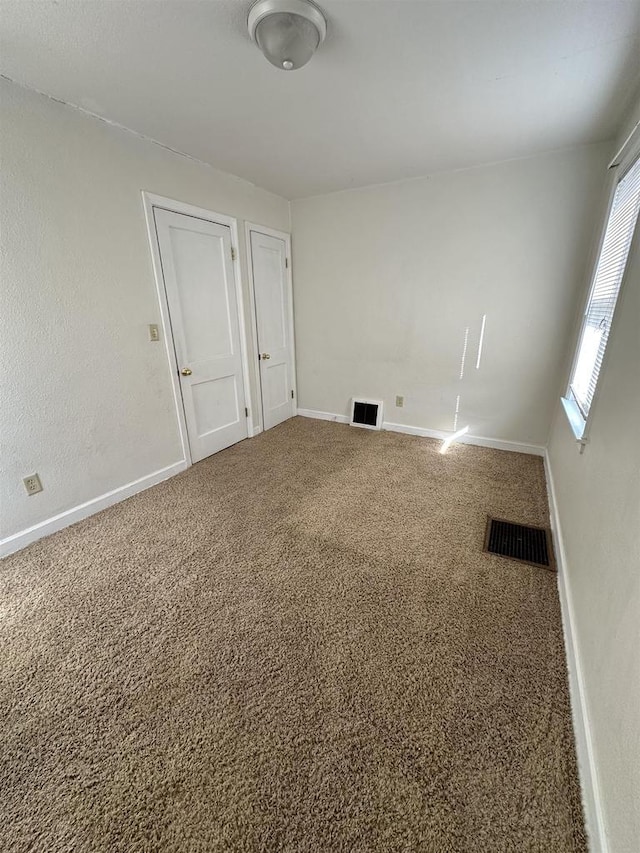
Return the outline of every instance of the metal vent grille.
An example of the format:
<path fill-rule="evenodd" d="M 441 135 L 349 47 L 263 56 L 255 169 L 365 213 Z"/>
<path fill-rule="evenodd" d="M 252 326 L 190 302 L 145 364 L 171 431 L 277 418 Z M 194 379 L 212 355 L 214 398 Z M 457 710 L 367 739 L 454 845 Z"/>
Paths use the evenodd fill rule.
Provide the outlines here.
<path fill-rule="evenodd" d="M 555 570 L 555 565 L 550 530 L 545 528 L 526 526 L 504 520 L 488 517 L 484 551 L 537 566 Z"/>
<path fill-rule="evenodd" d="M 378 405 L 362 402 L 355 402 L 353 409 L 353 423 L 371 426 L 376 426 L 378 413 Z"/>
<path fill-rule="evenodd" d="M 351 408 L 350 425 L 361 427 L 368 429 L 380 430 L 382 425 L 382 401 L 358 398 L 352 398 L 351 403 Z"/>

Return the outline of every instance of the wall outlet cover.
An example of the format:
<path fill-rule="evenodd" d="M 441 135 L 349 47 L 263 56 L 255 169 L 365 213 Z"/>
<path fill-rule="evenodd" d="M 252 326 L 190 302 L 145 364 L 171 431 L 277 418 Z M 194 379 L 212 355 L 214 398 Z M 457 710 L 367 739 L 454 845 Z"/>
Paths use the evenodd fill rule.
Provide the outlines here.
<path fill-rule="evenodd" d="M 395 403 L 396 407 L 403 407 L 404 403 L 404 398 L 401 394 L 396 396 L 396 401 Z"/>
<path fill-rule="evenodd" d="M 23 482 L 28 495 L 33 495 L 41 492 L 43 489 L 38 473 L 33 474 L 23 478 Z"/>
<path fill-rule="evenodd" d="M 160 340 L 158 324 L 149 324 L 149 340 L 152 342 L 156 342 Z"/>

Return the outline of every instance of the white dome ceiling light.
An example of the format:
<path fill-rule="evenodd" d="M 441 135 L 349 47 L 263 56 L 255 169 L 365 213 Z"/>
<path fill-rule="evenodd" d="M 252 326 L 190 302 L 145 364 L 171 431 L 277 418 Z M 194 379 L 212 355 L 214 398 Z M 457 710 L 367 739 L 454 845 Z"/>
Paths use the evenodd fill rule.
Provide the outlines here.
<path fill-rule="evenodd" d="M 269 62 L 281 70 L 290 71 L 300 68 L 307 63 L 326 36 L 326 20 L 320 9 L 310 0 L 258 0 L 250 9 L 248 20 L 249 33 Z"/>

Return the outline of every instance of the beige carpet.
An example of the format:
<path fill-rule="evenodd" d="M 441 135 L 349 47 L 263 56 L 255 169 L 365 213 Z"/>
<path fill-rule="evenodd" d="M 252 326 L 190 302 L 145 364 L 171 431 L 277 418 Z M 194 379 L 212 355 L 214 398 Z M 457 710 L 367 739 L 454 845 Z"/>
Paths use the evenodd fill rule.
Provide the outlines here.
<path fill-rule="evenodd" d="M 534 524 L 548 523 L 542 463 L 539 458 L 460 445 L 442 457 L 430 440 L 298 418 L 201 463 L 183 474 L 2 561 L 0 848 L 31 853 L 140 853 L 144 851 L 282 851 L 369 853 L 411 851 L 585 851 L 574 750 L 555 574 L 482 553 L 486 513 Z"/>

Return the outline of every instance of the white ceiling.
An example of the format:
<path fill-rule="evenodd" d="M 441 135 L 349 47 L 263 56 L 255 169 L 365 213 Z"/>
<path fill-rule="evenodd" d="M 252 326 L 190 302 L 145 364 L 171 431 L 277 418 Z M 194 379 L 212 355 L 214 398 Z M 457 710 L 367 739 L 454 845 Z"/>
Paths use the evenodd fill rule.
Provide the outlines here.
<path fill-rule="evenodd" d="M 612 137 L 640 81 L 640 2 L 540 2 L 533 0 L 498 2 L 413 2 L 409 0 L 320 0 L 329 20 L 328 38 L 307 67 L 288 74 L 269 65 L 245 32 L 249 0 L 0 0 L 0 71 L 12 79 L 84 108 L 287 197 L 294 198 L 500 160 Z"/>

